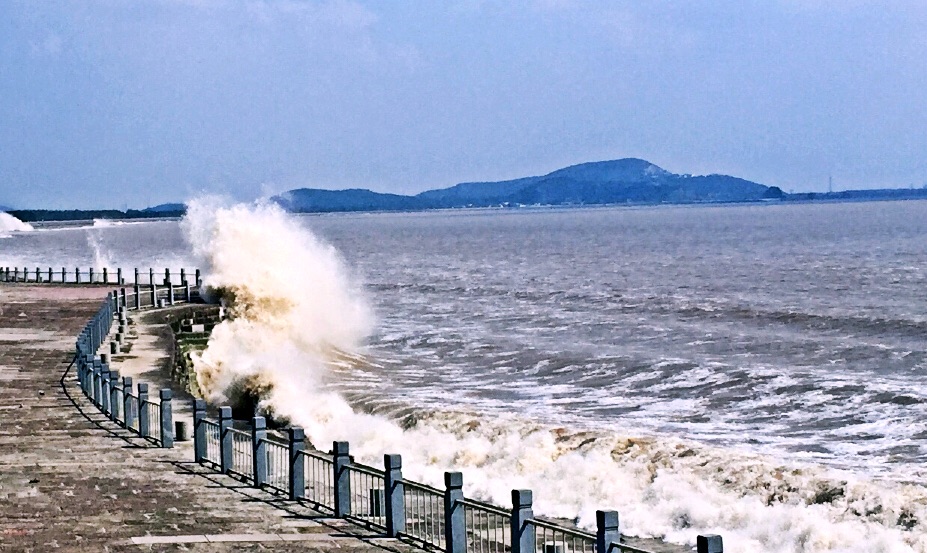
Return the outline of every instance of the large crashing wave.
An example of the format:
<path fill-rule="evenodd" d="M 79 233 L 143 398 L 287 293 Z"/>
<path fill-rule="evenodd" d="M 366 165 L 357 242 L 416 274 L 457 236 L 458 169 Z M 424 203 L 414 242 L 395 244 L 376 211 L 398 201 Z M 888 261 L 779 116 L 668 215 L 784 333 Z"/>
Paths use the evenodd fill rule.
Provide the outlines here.
<path fill-rule="evenodd" d="M 443 470 L 462 469 L 467 493 L 506 506 L 511 488 L 533 488 L 538 512 L 550 516 L 577 519 L 580 525 L 592 525 L 595 509 L 614 508 L 621 512 L 623 532 L 691 544 L 698 533 L 720 533 L 733 551 L 778 553 L 819 552 L 927 552 L 927 492 L 920 486 L 881 482 L 811 466 L 788 463 L 666 438 L 636 438 L 540 426 L 515 415 L 502 419 L 464 413 L 417 413 L 411 424 L 357 411 L 346 400 L 325 388 L 341 363 L 365 363 L 362 347 L 375 321 L 362 290 L 337 252 L 276 206 L 266 204 L 223 206 L 207 201 L 192 202 L 183 225 L 196 253 L 204 260 L 206 285 L 216 288 L 227 299 L 234 318 L 215 327 L 206 350 L 195 361 L 198 385 L 212 403 L 240 402 L 246 396 L 256 397 L 261 411 L 305 428 L 308 439 L 321 448 L 335 440 L 349 440 L 355 456 L 368 463 L 380 463 L 383 453 L 402 453 L 406 476 L 439 484 Z"/>

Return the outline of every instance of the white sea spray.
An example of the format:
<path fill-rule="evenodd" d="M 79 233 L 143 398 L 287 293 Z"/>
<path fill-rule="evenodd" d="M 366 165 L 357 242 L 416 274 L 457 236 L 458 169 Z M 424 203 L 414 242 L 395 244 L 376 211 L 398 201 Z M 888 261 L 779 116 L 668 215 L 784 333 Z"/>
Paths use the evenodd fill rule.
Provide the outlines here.
<path fill-rule="evenodd" d="M 405 475 L 437 485 L 444 470 L 463 470 L 467 493 L 506 506 L 512 488 L 531 488 L 535 491 L 537 513 L 575 519 L 586 528 L 593 522 L 595 509 L 614 508 L 620 512 L 623 532 L 691 544 L 698 533 L 721 533 L 730 550 L 773 553 L 824 552 L 927 552 L 927 493 L 922 486 L 877 481 L 821 468 L 662 437 L 631 437 L 542 426 L 514 415 L 498 418 L 469 413 L 423 412 L 406 422 L 361 412 L 326 387 L 337 364 L 365 363 L 363 345 L 374 324 L 373 314 L 356 279 L 337 252 L 272 204 L 227 205 L 206 200 L 192 202 L 183 226 L 207 276 L 205 284 L 218 290 L 229 300 L 233 318 L 215 327 L 207 349 L 195 359 L 198 384 L 212 403 L 241 402 L 243 394 L 257 396 L 262 411 L 305 428 L 308 438 L 323 450 L 334 440 L 349 440 L 354 455 L 365 463 L 380 463 L 383 453 L 402 453 Z"/>

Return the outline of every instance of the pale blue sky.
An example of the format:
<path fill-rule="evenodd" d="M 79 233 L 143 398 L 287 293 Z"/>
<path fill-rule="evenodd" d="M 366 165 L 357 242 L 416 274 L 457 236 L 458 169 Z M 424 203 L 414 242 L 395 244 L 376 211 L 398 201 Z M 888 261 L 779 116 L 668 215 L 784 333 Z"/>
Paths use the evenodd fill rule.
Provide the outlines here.
<path fill-rule="evenodd" d="M 842 0 L 688 1 L 391 2 L 235 0 L 37 1 L 0 0 L 0 203 L 20 207 L 142 207 L 211 191 L 245 199 L 302 186 L 329 188 L 364 187 L 379 191 L 410 193 L 472 180 L 492 180 L 539 174 L 584 161 L 640 156 L 674 172 L 732 174 L 788 190 L 824 190 L 832 173 L 836 189 L 927 184 L 927 2 Z"/>

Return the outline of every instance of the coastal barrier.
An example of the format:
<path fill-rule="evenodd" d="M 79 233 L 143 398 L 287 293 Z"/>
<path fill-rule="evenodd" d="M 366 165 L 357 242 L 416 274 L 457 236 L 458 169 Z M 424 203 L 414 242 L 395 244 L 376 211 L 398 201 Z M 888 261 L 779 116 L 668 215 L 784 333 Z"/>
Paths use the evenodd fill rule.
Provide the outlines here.
<path fill-rule="evenodd" d="M 291 500 L 308 502 L 319 510 L 383 532 L 388 537 L 403 538 L 426 549 L 455 553 L 650 553 L 644 549 L 621 542 L 617 511 L 596 511 L 596 529 L 594 533 L 539 518 L 533 512 L 532 490 L 513 490 L 511 507 L 503 507 L 464 497 L 463 476 L 461 472 L 444 472 L 444 489 L 403 478 L 402 459 L 399 454 L 384 454 L 383 469 L 359 463 L 351 456 L 348 442 L 335 441 L 327 453 L 307 447 L 304 430 L 297 427 L 286 428 L 285 437 L 269 431 L 264 417 L 252 416 L 248 430 L 234 427 L 231 406 L 220 407 L 218 419 L 208 419 L 205 399 L 194 399 L 194 461 L 257 487 L 285 495 Z M 722 537 L 715 535 L 704 535 L 697 538 L 697 553 L 723 553 Z"/>
<path fill-rule="evenodd" d="M 124 288 L 108 293 L 100 308 L 83 329 L 76 341 L 75 361 L 79 386 L 86 397 L 103 413 L 118 425 L 164 448 L 172 448 L 174 443 L 174 431 L 172 401 L 174 392 L 168 388 L 160 389 L 156 397 L 151 397 L 148 383 L 134 383 L 131 376 L 120 377 L 119 372 L 111 368 L 111 356 L 121 353 L 125 346 L 128 326 L 127 312 L 131 309 L 139 310 L 145 307 L 164 307 L 199 300 L 199 292 L 191 289 L 189 282 L 184 282 L 181 287 L 183 295 L 175 295 L 175 288 L 169 284 L 159 293 L 156 285 L 150 285 L 148 290 L 142 291 L 137 284 L 131 294 Z M 99 353 L 111 333 L 113 339 L 109 342 L 107 351 Z M 113 334 L 114 323 L 118 323 L 117 330 Z M 166 271 L 166 278 L 169 279 L 170 271 Z"/>
<path fill-rule="evenodd" d="M 265 417 L 253 416 L 246 426 L 233 420 L 231 406 L 220 406 L 217 418 L 209 419 L 204 399 L 193 399 L 194 462 L 260 488 L 309 505 L 322 512 L 383 532 L 388 537 L 401 539 L 425 549 L 450 553 L 651 553 L 645 549 L 622 542 L 617 511 L 605 510 L 596 511 L 596 532 L 589 532 L 564 523 L 542 519 L 534 514 L 532 490 L 511 490 L 512 505 L 503 507 L 469 498 L 463 494 L 463 474 L 451 471 L 445 472 L 443 489 L 404 478 L 400 454 L 384 454 L 382 469 L 356 462 L 350 454 L 349 442 L 335 441 L 328 453 L 316 449 L 306 440 L 303 428 L 289 427 L 284 432 L 269 430 Z M 93 404 L 117 424 L 164 448 L 173 447 L 172 390 L 160 389 L 157 399 L 150 397 L 147 384 L 138 384 L 110 369 L 110 355 L 120 352 L 129 310 L 166 306 L 199 300 L 187 281 L 184 296 L 154 294 L 157 284 L 149 284 L 146 291 L 136 284 L 130 294 L 125 288 L 111 291 L 77 338 L 75 359 L 80 387 Z M 696 542 L 696 553 L 723 553 L 723 539 L 717 535 L 699 535 Z M 114 324 L 119 324 L 114 340 L 110 341 L 110 353 L 97 354 L 112 333 Z"/>

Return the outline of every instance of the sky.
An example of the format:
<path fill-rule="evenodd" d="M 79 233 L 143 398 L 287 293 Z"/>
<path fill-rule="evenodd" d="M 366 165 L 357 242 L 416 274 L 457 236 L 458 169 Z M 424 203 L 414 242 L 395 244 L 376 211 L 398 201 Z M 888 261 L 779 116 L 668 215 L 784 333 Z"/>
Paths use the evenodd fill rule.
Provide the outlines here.
<path fill-rule="evenodd" d="M 118 0 L 0 0 L 0 204 L 17 208 L 139 208 L 208 193 L 248 200 L 294 188 L 368 188 L 379 192 L 414 193 L 466 181 L 495 180 L 542 174 L 577 162 L 641 157 L 675 173 L 730 174 L 797 192 L 826 190 L 832 176 L 834 189 L 924 186 L 927 180 L 927 3 L 921 0 L 866 1 L 862 0 L 510 1 Z"/>

